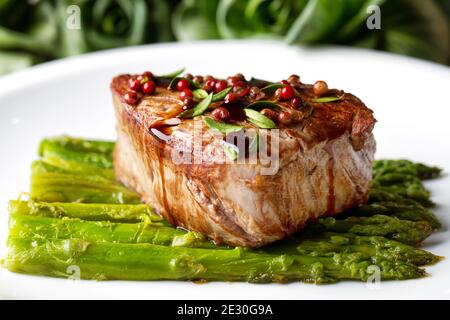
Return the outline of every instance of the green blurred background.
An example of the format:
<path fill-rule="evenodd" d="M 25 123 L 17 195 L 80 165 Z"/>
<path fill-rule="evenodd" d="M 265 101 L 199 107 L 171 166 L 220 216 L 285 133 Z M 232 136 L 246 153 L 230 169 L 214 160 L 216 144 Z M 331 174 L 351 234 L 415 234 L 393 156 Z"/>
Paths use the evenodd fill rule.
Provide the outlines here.
<path fill-rule="evenodd" d="M 168 1 L 156 0 L 0 0 L 0 75 L 38 63 L 97 50 L 158 42 L 206 39 L 227 39 L 256 38 L 279 39 L 291 44 L 336 44 L 378 49 L 413 56 L 445 64 L 450 64 L 450 0 L 197 0 Z M 381 7 L 381 30 L 369 30 L 366 25 L 368 6 L 376 4 Z M 80 13 L 81 29 L 73 28 L 78 8 Z"/>

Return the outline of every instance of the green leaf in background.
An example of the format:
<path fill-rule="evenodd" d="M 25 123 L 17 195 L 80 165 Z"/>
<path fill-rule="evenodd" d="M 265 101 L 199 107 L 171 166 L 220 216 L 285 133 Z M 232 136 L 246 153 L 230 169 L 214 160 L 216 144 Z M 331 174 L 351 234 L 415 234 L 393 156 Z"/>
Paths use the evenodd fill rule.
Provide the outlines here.
<path fill-rule="evenodd" d="M 50 54 L 55 49 L 54 44 L 57 34 L 56 29 L 56 21 L 53 10 L 50 4 L 45 2 L 40 2 L 34 5 L 24 3 L 16 5 L 17 1 L 5 0 L 0 1 L 0 49 L 15 49 L 29 51 L 38 54 Z M 28 11 L 16 16 L 12 13 L 16 10 L 24 10 Z M 7 27 L 3 25 L 4 18 L 7 23 Z M 11 15 L 14 17 L 7 17 Z"/>
<path fill-rule="evenodd" d="M 30 64 L 97 50 L 173 40 L 183 40 L 253 38 L 282 39 L 291 44 L 338 44 L 383 50 L 412 56 L 446 64 L 450 64 L 450 0 L 254 0 L 172 0 L 168 1 L 150 0 L 48 0 L 32 1 L 0 0 L 0 72 L 4 73 L 25 67 Z M 371 4 L 381 7 L 381 30 L 369 30 L 366 25 L 367 18 L 372 14 L 366 10 Z M 81 29 L 68 28 L 67 22 L 71 14 L 71 6 L 77 6 L 80 13 Z"/>
<path fill-rule="evenodd" d="M 104 49 L 122 46 L 126 46 L 137 45 L 144 42 L 147 17 L 149 12 L 145 0 L 140 0 L 128 1 L 124 0 L 120 1 L 108 0 L 94 0 L 91 13 L 92 25 L 86 32 L 86 39 L 89 44 L 99 49 Z"/>
<path fill-rule="evenodd" d="M 217 26 L 219 33 L 222 38 L 246 38 L 250 37 L 269 38 L 281 38 L 295 18 L 305 5 L 308 0 L 250 0 L 246 1 L 234 0 L 220 0 L 217 10 Z"/>
<path fill-rule="evenodd" d="M 16 53 L 4 52 L 0 51 L 0 74 L 8 73 L 16 70 L 23 69 L 32 65 L 34 61 L 33 60 L 33 56 L 29 54 L 23 53 Z"/>
<path fill-rule="evenodd" d="M 244 16 L 246 1 L 232 0 L 221 0 L 219 4 L 217 12 L 217 27 L 221 37 L 226 38 L 238 38 L 251 37 L 255 35 L 249 29 L 246 25 L 246 21 Z"/>
<path fill-rule="evenodd" d="M 60 30 L 62 37 L 62 56 L 72 55 L 90 51 L 119 47 L 136 45 L 148 42 L 161 41 L 166 41 L 171 39 L 170 28 L 170 17 L 169 8 L 165 1 L 160 1 L 136 0 L 132 1 L 124 0 L 98 0 L 94 1 L 78 0 L 60 0 L 58 4 L 60 20 Z M 82 25 L 80 29 L 71 29 L 66 26 L 66 21 L 68 17 L 68 7 L 74 4 L 80 8 Z"/>
<path fill-rule="evenodd" d="M 449 6 L 448 1 L 395 0 L 386 2 L 382 9 L 383 17 L 383 26 L 377 46 L 377 49 L 385 50 L 401 54 L 410 55 L 417 57 L 435 61 L 441 63 L 450 63 L 450 16 L 448 11 L 443 10 L 445 2 Z"/>
<path fill-rule="evenodd" d="M 190 0 L 188 1 L 183 1 L 179 4 L 174 13 L 172 19 L 172 25 L 173 31 L 177 39 L 181 41 L 196 40 L 220 38 L 219 37 L 215 23 L 215 17 L 218 0 L 197 0 L 199 1 Z"/>
<path fill-rule="evenodd" d="M 34 63 L 42 61 L 56 50 L 55 44 L 57 35 L 56 28 L 56 19 L 50 3 L 42 2 L 32 5 L 24 1 L 0 0 L 0 74 L 10 72 L 27 67 Z"/>
<path fill-rule="evenodd" d="M 290 29 L 286 36 L 287 43 L 335 43 L 340 41 L 338 39 L 348 37 L 350 34 L 355 35 L 355 31 L 363 31 L 370 32 L 366 26 L 366 20 L 368 17 L 367 8 L 372 5 L 382 5 L 386 0 L 338 0 L 334 1 L 324 0 L 309 0 L 307 4 Z"/>
<path fill-rule="evenodd" d="M 348 20 L 338 32 L 337 37 L 338 41 L 343 41 L 344 44 L 347 38 L 351 42 L 351 38 L 358 35 L 361 30 L 361 26 L 365 26 L 366 22 L 368 18 L 371 13 L 368 13 L 367 10 L 370 6 L 382 6 L 387 0 L 364 0 L 355 2 L 360 4 L 359 8 L 355 6 L 355 8 L 351 15 L 349 16 Z M 381 19 L 383 19 L 383 13 L 382 13 Z M 371 33 L 376 33 L 375 31 Z"/>
<path fill-rule="evenodd" d="M 325 38 L 329 32 L 339 25 L 345 14 L 345 1 L 313 0 L 309 0 L 307 4 L 290 29 L 286 36 L 286 41 L 289 43 L 301 42 L 308 43 L 313 43 L 321 40 Z"/>

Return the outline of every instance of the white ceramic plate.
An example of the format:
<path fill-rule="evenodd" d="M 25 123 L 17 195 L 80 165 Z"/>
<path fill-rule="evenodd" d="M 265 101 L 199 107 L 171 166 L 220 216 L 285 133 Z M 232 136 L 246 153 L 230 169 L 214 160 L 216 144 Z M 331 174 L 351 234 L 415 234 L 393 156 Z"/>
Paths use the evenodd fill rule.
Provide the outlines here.
<path fill-rule="evenodd" d="M 344 89 L 357 95 L 373 109 L 378 120 L 375 133 L 378 143 L 377 157 L 407 158 L 441 166 L 450 172 L 450 105 L 449 101 L 450 69 L 444 66 L 378 52 L 332 47 L 311 49 L 288 47 L 281 43 L 265 41 L 213 41 L 145 46 L 101 52 L 44 64 L 0 79 L 0 226 L 1 256 L 5 253 L 4 245 L 7 229 L 7 201 L 17 197 L 20 191 L 28 191 L 30 164 L 36 157 L 38 142 L 45 137 L 64 134 L 86 137 L 115 139 L 115 123 L 109 90 L 110 79 L 116 74 L 149 70 L 158 73 L 169 72 L 185 65 L 190 72 L 223 76 L 239 72 L 261 78 L 280 79 L 296 72 L 306 83 L 325 78 L 330 86 Z M 319 286 L 301 283 L 260 285 L 240 283 L 211 283 L 199 285 L 188 282 L 116 282 L 73 281 L 15 274 L 0 269 L 0 296 L 7 298 L 88 298 L 203 299 L 310 299 L 345 298 L 368 299 L 405 298 L 450 298 L 450 259 L 447 259 L 428 269 L 430 276 L 420 280 L 384 282 L 378 287 L 368 287 L 365 283 L 349 282 Z M 439 255 L 450 257 L 450 197 L 449 176 L 427 183 L 439 207 L 434 210 L 446 227 L 427 240 L 426 248 Z"/>

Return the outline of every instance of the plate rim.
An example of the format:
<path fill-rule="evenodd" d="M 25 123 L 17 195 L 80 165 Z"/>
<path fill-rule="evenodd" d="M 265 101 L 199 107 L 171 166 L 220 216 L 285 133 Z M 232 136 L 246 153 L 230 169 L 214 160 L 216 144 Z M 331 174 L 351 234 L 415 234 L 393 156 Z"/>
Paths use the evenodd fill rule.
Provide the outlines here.
<path fill-rule="evenodd" d="M 72 69 L 71 72 L 83 72 L 91 67 L 87 67 L 79 70 L 74 67 L 96 61 L 103 61 L 102 66 L 108 66 L 111 60 L 103 60 L 104 56 L 116 55 L 120 56 L 128 51 L 143 51 L 155 49 L 160 50 L 171 50 L 173 47 L 199 45 L 205 46 L 212 45 L 223 45 L 224 42 L 235 45 L 259 45 L 282 46 L 291 50 L 333 50 L 341 53 L 350 52 L 353 54 L 360 54 L 367 55 L 372 57 L 376 56 L 385 59 L 394 59 L 398 61 L 406 61 L 415 64 L 419 64 L 427 68 L 431 68 L 437 72 L 443 72 L 447 75 L 450 75 L 450 67 L 427 61 L 395 54 L 365 49 L 340 46 L 329 46 L 311 47 L 291 46 L 287 47 L 284 43 L 279 41 L 257 40 L 206 40 L 208 41 L 176 42 L 142 45 L 143 46 L 121 48 L 102 51 L 52 61 L 38 65 L 32 67 L 15 73 L 0 77 L 0 98 L 14 93 L 23 88 L 34 84 L 36 80 L 42 77 L 46 80 L 60 77 L 67 74 L 67 70 Z M 140 286 L 152 287 L 153 282 L 140 282 Z M 170 281 L 171 285 L 167 287 L 176 287 L 179 283 L 174 281 Z M 45 286 L 45 280 L 41 277 L 37 277 L 36 282 L 43 281 Z M 374 299 L 374 295 L 368 295 L 364 299 Z M 10 272 L 5 270 L 0 271 L 0 284 L 3 272 Z M 86 288 L 92 288 L 91 284 L 86 286 Z M 315 293 L 317 295 L 316 289 L 312 289 Z M 113 287 L 108 285 L 104 288 Z M 239 287 L 240 283 L 234 286 Z M 290 292 L 285 295 L 292 295 Z M 360 287 L 364 287 L 363 282 Z M 330 295 L 330 291 L 328 291 L 327 295 Z M 122 287 L 116 287 L 117 290 Z"/>

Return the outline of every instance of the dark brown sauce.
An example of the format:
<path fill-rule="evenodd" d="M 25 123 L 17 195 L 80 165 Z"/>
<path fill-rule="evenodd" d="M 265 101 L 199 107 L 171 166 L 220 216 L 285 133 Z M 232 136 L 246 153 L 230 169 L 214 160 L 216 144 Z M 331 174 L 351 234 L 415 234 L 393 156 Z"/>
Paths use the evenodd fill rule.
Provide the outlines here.
<path fill-rule="evenodd" d="M 171 137 L 170 137 L 173 132 L 173 126 L 175 126 L 181 124 L 182 120 L 178 118 L 168 118 L 166 119 L 159 119 L 154 121 L 149 127 L 150 132 L 160 141 L 164 142 L 168 142 L 169 141 Z"/>
<path fill-rule="evenodd" d="M 330 157 L 328 163 L 327 171 L 329 183 L 328 189 L 327 206 L 327 210 L 326 215 L 333 215 L 335 211 L 335 204 L 336 200 L 334 186 L 334 159 L 331 152 L 328 149 L 327 152 L 328 153 Z"/>
<path fill-rule="evenodd" d="M 164 135 L 169 136 L 173 133 L 173 127 L 169 126 L 165 126 L 157 128 L 157 130 L 164 134 Z"/>
<path fill-rule="evenodd" d="M 168 203 L 166 191 L 166 185 L 165 174 L 162 151 L 161 148 L 158 154 L 159 168 L 159 174 L 161 178 L 161 188 L 162 200 L 165 213 L 167 217 L 173 216 L 169 214 L 170 212 L 169 208 L 170 208 Z"/>
<path fill-rule="evenodd" d="M 165 125 L 165 123 L 163 119 L 159 119 L 154 121 L 150 124 L 149 128 L 158 128 Z"/>
<path fill-rule="evenodd" d="M 150 132 L 158 141 L 166 143 L 170 141 L 172 132 L 173 130 L 171 127 L 167 126 L 163 127 L 153 128 L 150 128 Z"/>
<path fill-rule="evenodd" d="M 174 119 L 181 120 L 178 118 L 176 118 L 179 113 L 183 112 L 183 108 L 181 105 L 177 105 L 175 108 L 171 108 L 170 111 L 165 111 L 157 115 L 164 119 L 164 121 L 173 121 Z"/>

